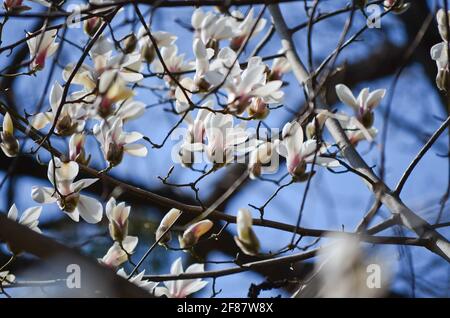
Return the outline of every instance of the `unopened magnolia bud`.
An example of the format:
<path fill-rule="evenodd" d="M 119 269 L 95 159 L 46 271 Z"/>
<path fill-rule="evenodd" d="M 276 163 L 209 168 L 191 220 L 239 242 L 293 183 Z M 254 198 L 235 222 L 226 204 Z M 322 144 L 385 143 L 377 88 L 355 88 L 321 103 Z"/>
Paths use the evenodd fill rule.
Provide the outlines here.
<path fill-rule="evenodd" d="M 70 116 L 68 115 L 64 115 L 58 122 L 56 126 L 56 130 L 59 135 L 64 136 L 69 136 L 76 132 L 77 126 L 77 124 L 73 122 Z"/>
<path fill-rule="evenodd" d="M 269 108 L 268 108 L 266 103 L 260 98 L 256 98 L 252 103 L 248 110 L 249 115 L 255 119 L 262 120 L 266 118 L 270 112 Z"/>
<path fill-rule="evenodd" d="M 180 210 L 172 208 L 168 213 L 167 213 L 161 221 L 161 222 L 156 231 L 155 236 L 156 241 L 158 241 L 158 244 L 163 245 L 167 244 L 171 239 L 171 236 L 170 231 L 166 233 L 165 232 L 171 227 L 181 214 L 182 213 Z"/>
<path fill-rule="evenodd" d="M 259 241 L 257 237 L 252 228 L 252 217 L 250 213 L 247 209 L 239 209 L 237 217 L 237 226 L 238 236 L 235 236 L 234 239 L 239 248 L 246 254 L 254 256 L 259 253 L 260 246 Z"/>
<path fill-rule="evenodd" d="M 142 59 L 146 61 L 149 64 L 151 64 L 155 58 L 156 56 L 156 52 L 154 47 L 152 43 L 149 43 L 141 47 L 141 55 Z"/>
<path fill-rule="evenodd" d="M 14 128 L 11 116 L 7 112 L 4 117 L 2 131 L 0 134 L 1 141 L 0 146 L 5 155 L 9 157 L 14 157 L 18 155 L 19 151 L 19 144 L 18 140 L 14 136 Z"/>
<path fill-rule="evenodd" d="M 116 143 L 110 142 L 106 156 L 107 161 L 108 161 L 111 166 L 116 166 L 121 163 L 122 159 L 123 159 L 124 151 L 123 146 L 117 145 Z"/>
<path fill-rule="evenodd" d="M 130 34 L 124 41 L 124 49 L 125 53 L 132 53 L 136 48 L 138 40 L 134 34 Z"/>
<path fill-rule="evenodd" d="M 244 42 L 245 38 L 245 36 L 241 36 L 237 37 L 234 37 L 230 42 L 230 48 L 235 51 L 237 52 L 240 49 Z"/>
<path fill-rule="evenodd" d="M 202 236 L 206 233 L 212 228 L 213 224 L 214 223 L 209 220 L 203 220 L 201 221 L 196 223 L 190 226 L 184 231 L 183 235 L 179 237 L 180 248 L 189 248 L 193 246 L 197 243 L 201 236 Z"/>
<path fill-rule="evenodd" d="M 97 17 L 93 17 L 84 21 L 83 28 L 85 33 L 91 37 L 95 35 L 96 31 L 97 32 L 101 25 L 101 18 Z"/>

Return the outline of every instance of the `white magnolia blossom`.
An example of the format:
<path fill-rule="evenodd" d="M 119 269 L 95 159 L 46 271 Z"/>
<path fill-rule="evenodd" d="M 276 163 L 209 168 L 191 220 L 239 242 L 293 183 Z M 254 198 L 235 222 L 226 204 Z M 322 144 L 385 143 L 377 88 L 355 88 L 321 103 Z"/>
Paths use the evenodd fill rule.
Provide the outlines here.
<path fill-rule="evenodd" d="M 37 202 L 42 204 L 57 203 L 61 210 L 69 216 L 73 220 L 78 222 L 80 215 L 87 223 L 97 223 L 101 221 L 103 214 L 103 208 L 100 202 L 93 198 L 80 194 L 81 190 L 88 187 L 97 181 L 97 178 L 87 179 L 83 179 L 73 182 L 79 171 L 79 166 L 75 161 L 63 162 L 58 158 L 54 157 L 54 161 L 51 159 L 48 166 L 48 179 L 54 187 L 45 187 L 33 186 L 31 194 L 33 199 Z"/>
<path fill-rule="evenodd" d="M 163 218 L 160 223 L 155 233 L 155 240 L 158 241 L 158 244 L 163 245 L 167 244 L 171 239 L 171 234 L 169 230 L 167 233 L 165 233 L 176 221 L 181 214 L 182 213 L 179 209 L 172 208 Z"/>
<path fill-rule="evenodd" d="M 128 236 L 123 239 L 124 240 L 120 243 L 116 241 L 110 248 L 102 259 L 99 259 L 99 262 L 104 265 L 110 267 L 115 268 L 119 266 L 128 260 L 128 255 L 133 254 L 136 247 L 138 243 L 138 238 L 133 236 Z"/>
<path fill-rule="evenodd" d="M 38 227 L 39 223 L 39 219 L 42 209 L 42 207 L 32 207 L 25 210 L 20 217 L 21 218 L 18 218 L 19 212 L 15 204 L 13 204 L 9 209 L 7 217 L 12 220 L 14 221 L 18 221 L 18 223 L 25 226 L 38 233 L 41 233 L 41 231 Z"/>
<path fill-rule="evenodd" d="M 433 46 L 430 51 L 431 57 L 436 63 L 437 67 L 436 85 L 439 89 L 443 91 L 447 91 L 449 84 L 449 76 L 448 53 L 448 36 L 447 31 L 450 26 L 446 23 L 446 19 L 450 18 L 449 11 L 446 15 L 445 9 L 441 9 L 436 13 L 436 18 L 438 25 L 439 32 L 443 41 Z"/>
<path fill-rule="evenodd" d="M 8 271 L 0 271 L 0 286 L 6 286 L 10 285 L 14 283 L 16 277 Z"/>
<path fill-rule="evenodd" d="M 84 147 L 85 143 L 86 135 L 85 133 L 76 133 L 71 136 L 69 140 L 69 158 L 71 161 L 75 161 L 80 164 L 86 165 L 89 163 L 90 159 L 90 154 L 87 158 Z"/>
<path fill-rule="evenodd" d="M 235 34 L 233 27 L 230 22 L 231 17 L 226 16 L 217 14 L 211 11 L 205 12 L 199 8 L 194 11 L 191 19 L 191 23 L 194 29 L 196 34 L 202 41 L 206 46 L 215 50 L 218 48 L 218 42 L 227 39 L 231 39 Z"/>
<path fill-rule="evenodd" d="M 117 77 L 125 82 L 135 83 L 143 79 L 143 75 L 139 72 L 141 67 L 140 54 L 138 53 L 112 55 L 114 46 L 108 38 L 104 37 L 100 37 L 95 43 L 89 53 L 93 61 L 93 67 L 83 63 L 73 78 L 71 82 L 73 84 L 83 85 L 87 92 L 90 92 L 96 89 L 99 80 L 102 74 L 108 71 L 113 74 L 112 76 Z M 66 66 L 63 72 L 63 78 L 66 82 L 70 78 L 76 65 L 71 63 Z"/>
<path fill-rule="evenodd" d="M 156 57 L 157 53 L 152 41 L 148 35 L 146 28 L 142 25 L 138 32 L 138 43 L 140 51 L 141 60 L 145 61 L 148 63 L 152 63 Z M 156 43 L 158 49 L 160 50 L 164 47 L 173 45 L 177 38 L 178 37 L 168 32 L 161 31 L 151 32 L 153 38 Z"/>
<path fill-rule="evenodd" d="M 247 12 L 245 16 L 242 12 L 236 10 L 230 14 L 236 19 L 229 19 L 230 22 L 234 31 L 234 35 L 230 43 L 230 47 L 235 50 L 237 50 L 243 45 L 245 40 L 257 36 L 264 28 L 266 24 L 266 19 L 262 18 L 260 19 L 254 18 L 254 9 L 252 8 Z"/>
<path fill-rule="evenodd" d="M 148 152 L 146 147 L 144 145 L 136 143 L 135 142 L 142 139 L 143 135 L 137 132 L 123 132 L 123 122 L 121 118 L 112 116 L 107 120 L 105 120 L 93 127 L 93 131 L 95 136 L 99 142 L 106 161 L 107 160 L 111 167 L 120 164 L 123 158 L 124 153 L 126 153 L 135 156 L 142 157 L 146 156 Z"/>
<path fill-rule="evenodd" d="M 68 98 L 67 102 L 62 107 L 55 129 L 56 133 L 65 136 L 69 136 L 77 132 L 81 132 L 84 127 L 87 114 L 86 110 L 80 103 L 72 102 L 68 103 L 72 98 Z M 31 123 L 34 128 L 39 130 L 42 129 L 50 123 L 53 123 L 58 112 L 59 107 L 63 97 L 63 87 L 57 82 L 55 82 L 50 93 L 49 100 L 51 111 L 39 113 L 31 117 Z"/>
<path fill-rule="evenodd" d="M 119 242 L 123 240 L 128 234 L 128 219 L 131 207 L 125 205 L 125 202 L 121 202 L 117 205 L 115 198 L 111 197 L 106 205 L 106 215 L 109 221 L 109 231 L 112 239 Z"/>
<path fill-rule="evenodd" d="M 192 62 L 186 62 L 184 59 L 185 53 L 178 55 L 178 47 L 175 45 L 171 45 L 169 46 L 163 47 L 160 51 L 163 60 L 167 68 L 170 73 L 175 73 L 175 74 L 195 69 L 195 63 L 191 61 Z M 165 71 L 164 67 L 159 58 L 153 62 L 152 67 L 153 72 L 158 73 L 164 73 Z M 166 76 L 167 80 L 169 81 L 167 74 Z"/>
<path fill-rule="evenodd" d="M 263 174 L 267 174 L 274 173 L 278 170 L 279 164 L 279 159 L 278 155 L 276 151 L 276 143 L 267 141 L 261 143 L 254 149 L 250 153 L 248 166 L 249 172 L 249 176 L 251 179 L 255 179 Z"/>
<path fill-rule="evenodd" d="M 317 141 L 312 139 L 304 141 L 304 136 L 302 128 L 298 122 L 291 123 L 287 123 L 283 128 L 282 134 L 283 140 L 280 142 L 277 141 L 277 150 L 280 155 L 286 158 L 287 171 L 293 176 L 302 180 L 307 177 L 306 170 L 306 164 L 315 162 L 316 165 L 328 167 L 334 167 L 339 166 L 339 162 L 332 158 L 326 157 L 322 155 L 327 149 L 323 147 L 319 147 Z"/>
<path fill-rule="evenodd" d="M 49 57 L 55 53 L 60 43 L 56 43 L 55 40 L 58 30 L 56 29 L 46 31 L 36 31 L 40 33 L 39 34 L 28 39 L 27 42 L 30 54 L 31 64 L 30 66 L 32 70 L 42 70 L 45 66 L 45 60 Z M 28 36 L 32 36 L 32 33 L 27 33 Z"/>
<path fill-rule="evenodd" d="M 215 52 L 211 49 L 206 47 L 202 40 L 197 38 L 198 39 L 194 39 L 193 45 L 193 49 L 196 59 L 195 64 L 195 68 L 196 72 L 193 80 L 195 85 L 198 90 L 203 91 L 207 90 L 210 86 L 208 82 L 206 81 L 205 76 L 209 69 L 209 61 L 213 56 Z"/>
<path fill-rule="evenodd" d="M 364 88 L 359 94 L 357 98 L 356 98 L 347 86 L 343 84 L 339 84 L 335 86 L 337 95 L 341 102 L 353 108 L 356 118 L 367 127 L 371 127 L 374 121 L 373 110 L 380 104 L 386 93 L 386 89 L 378 89 L 372 92 L 369 91 L 369 88 Z"/>
<path fill-rule="evenodd" d="M 179 238 L 180 248 L 189 248 L 193 246 L 197 243 L 201 236 L 202 236 L 208 232 L 213 226 L 214 225 L 212 221 L 208 220 L 202 220 L 191 225 L 187 228 Z"/>
<path fill-rule="evenodd" d="M 238 236 L 235 236 L 234 239 L 239 248 L 247 255 L 256 255 L 259 253 L 260 245 L 259 241 L 257 237 L 252 228 L 252 224 L 253 222 L 251 213 L 246 209 L 239 209 L 237 216 L 237 228 Z"/>
<path fill-rule="evenodd" d="M 143 278 L 145 274 L 145 270 L 144 270 L 139 273 L 139 274 L 135 275 L 129 279 L 129 283 L 130 282 L 147 291 L 151 293 L 153 293 L 155 288 L 158 284 L 157 282 L 153 282 L 145 279 Z M 118 275 L 128 280 L 128 276 L 123 268 L 122 268 L 117 271 L 117 275 Z"/>
<path fill-rule="evenodd" d="M 208 282 L 204 281 L 200 278 L 196 279 L 191 279 L 171 281 L 165 281 L 164 283 L 165 287 L 155 287 L 154 294 L 159 297 L 164 295 L 169 298 L 184 298 L 200 290 L 206 286 Z M 170 271 L 170 275 L 179 275 L 185 273 L 200 273 L 204 272 L 204 264 L 193 264 L 188 267 L 185 272 L 183 269 L 181 258 L 178 258 L 172 265 Z"/>
<path fill-rule="evenodd" d="M 0 147 L 6 156 L 10 157 L 14 157 L 18 155 L 19 151 L 19 143 L 18 139 L 14 135 L 14 127 L 12 119 L 9 113 L 6 112 L 3 119 L 2 131 L 0 133 Z"/>

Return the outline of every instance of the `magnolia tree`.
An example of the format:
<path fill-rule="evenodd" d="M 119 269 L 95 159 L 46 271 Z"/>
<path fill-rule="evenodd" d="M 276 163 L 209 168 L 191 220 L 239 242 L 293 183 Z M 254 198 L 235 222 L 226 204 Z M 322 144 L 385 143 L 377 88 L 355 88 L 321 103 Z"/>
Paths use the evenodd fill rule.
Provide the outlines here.
<path fill-rule="evenodd" d="M 44 286 L 47 294 L 74 296 L 140 296 L 173 298 L 223 296 L 258 297 L 263 290 L 265 296 L 306 297 L 373 297 L 393 295 L 448 295 L 447 273 L 450 256 L 448 205 L 450 174 L 447 135 L 449 74 L 448 60 L 449 14 L 447 1 L 295 1 L 291 0 L 167 1 L 18 1 L 4 0 L 0 27 L 1 84 L 1 191 L 0 238 L 1 244 L 0 285 L 3 296 L 40 295 Z M 417 170 L 436 171 L 431 180 L 424 172 L 415 178 L 409 196 L 401 196 L 404 187 Z M 418 268 L 418 254 L 423 265 L 426 260 L 439 273 Z M 435 147 L 441 156 L 429 155 Z M 391 33 L 402 30 L 394 41 Z M 408 104 L 404 112 L 398 104 Z"/>

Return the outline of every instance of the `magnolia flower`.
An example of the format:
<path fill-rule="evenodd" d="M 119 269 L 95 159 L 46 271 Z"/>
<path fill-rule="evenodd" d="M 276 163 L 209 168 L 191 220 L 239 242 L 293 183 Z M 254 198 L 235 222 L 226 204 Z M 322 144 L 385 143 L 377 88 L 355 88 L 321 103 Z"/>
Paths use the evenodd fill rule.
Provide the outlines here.
<path fill-rule="evenodd" d="M 251 214 L 247 209 L 239 209 L 237 216 L 237 228 L 238 236 L 235 236 L 234 239 L 239 248 L 246 254 L 253 256 L 259 254 L 260 245 L 259 241 L 257 237 L 252 228 L 252 224 L 253 222 Z"/>
<path fill-rule="evenodd" d="M 81 132 L 84 128 L 86 116 L 87 116 L 86 111 L 79 103 L 67 103 L 62 106 L 55 129 L 58 134 L 64 136 L 69 136 L 77 132 Z M 62 100 L 63 94 L 63 87 L 57 82 L 55 82 L 50 92 L 49 101 L 52 110 L 48 112 L 39 113 L 31 117 L 31 123 L 34 128 L 40 130 L 50 123 L 54 121 Z"/>
<path fill-rule="evenodd" d="M 144 145 L 135 143 L 137 141 L 143 138 L 143 135 L 137 132 L 123 132 L 123 121 L 119 118 L 112 116 L 107 120 L 102 121 L 101 124 L 97 124 L 92 128 L 95 136 L 101 145 L 102 150 L 105 158 L 111 167 L 117 166 L 122 161 L 124 153 L 127 153 L 134 156 L 143 157 L 147 155 L 147 149 Z"/>
<path fill-rule="evenodd" d="M 243 45 L 245 40 L 254 37 L 262 31 L 266 24 L 266 20 L 262 18 L 258 20 L 254 18 L 254 10 L 252 7 L 245 16 L 239 11 L 233 11 L 232 15 L 235 19 L 231 23 L 235 34 L 230 43 L 231 48 L 236 51 Z"/>
<path fill-rule="evenodd" d="M 248 167 L 250 179 L 255 179 L 263 174 L 274 173 L 278 170 L 279 164 L 279 158 L 276 151 L 276 144 L 272 142 L 267 141 L 262 143 L 250 153 Z"/>
<path fill-rule="evenodd" d="M 69 159 L 83 165 L 88 165 L 88 164 L 90 160 L 90 155 L 86 158 L 84 147 L 86 135 L 83 133 L 76 133 L 78 134 L 74 134 L 70 137 L 69 144 Z"/>
<path fill-rule="evenodd" d="M 200 290 L 206 286 L 208 282 L 204 281 L 200 278 L 196 279 L 191 279 L 172 281 L 165 281 L 164 283 L 165 287 L 155 287 L 154 294 L 159 297 L 163 295 L 169 298 L 184 298 Z M 182 265 L 181 258 L 178 258 L 172 265 L 170 271 L 170 275 L 179 275 L 185 273 L 200 273 L 204 272 L 204 264 L 191 264 L 184 272 Z"/>
<path fill-rule="evenodd" d="M 141 59 L 149 63 L 153 62 L 157 54 L 156 49 L 153 43 L 148 35 L 147 30 L 143 25 L 138 32 L 138 43 L 140 50 Z M 156 43 L 158 49 L 160 50 L 164 47 L 173 45 L 177 38 L 176 36 L 168 32 L 159 31 L 151 33 L 153 39 Z"/>
<path fill-rule="evenodd" d="M 327 111 L 321 111 L 317 113 L 317 114 L 312 120 L 311 122 L 306 125 L 306 130 L 305 128 L 307 139 L 317 139 L 317 136 L 320 136 L 320 132 L 321 132 L 326 121 L 329 115 Z"/>
<path fill-rule="evenodd" d="M 50 161 L 48 167 L 48 179 L 54 187 L 45 187 L 33 186 L 31 194 L 33 199 L 39 203 L 44 204 L 57 202 L 59 208 L 77 223 L 80 216 L 88 223 L 98 223 L 102 218 L 103 208 L 100 202 L 90 197 L 80 194 L 81 190 L 88 187 L 97 181 L 97 178 L 87 179 L 83 179 L 73 182 L 79 171 L 79 166 L 75 161 L 63 162 L 57 157 Z"/>
<path fill-rule="evenodd" d="M 234 19 L 230 17 L 216 14 L 211 11 L 205 13 L 201 8 L 194 10 L 191 20 L 191 22 L 196 34 L 203 42 L 208 48 L 212 48 L 215 52 L 218 48 L 219 41 L 226 39 L 231 39 L 235 33 L 229 19 Z"/>
<path fill-rule="evenodd" d="M 173 76 L 178 77 L 180 73 L 194 69 L 196 63 L 192 62 L 184 62 L 184 54 L 178 55 L 178 47 L 174 45 L 169 46 L 163 47 L 160 51 L 163 60 L 167 68 L 167 72 L 173 73 Z M 152 65 L 153 72 L 158 73 L 165 73 L 164 67 L 159 58 L 154 61 Z M 173 84 L 170 77 L 166 74 L 165 78 L 169 85 Z"/>
<path fill-rule="evenodd" d="M 448 59 L 447 42 L 444 41 L 433 46 L 430 52 L 432 59 L 436 61 L 438 72 L 436 78 L 436 84 L 439 89 L 443 91 L 446 91 L 449 85 L 449 72 Z"/>
<path fill-rule="evenodd" d="M 205 120 L 205 129 L 207 144 L 194 144 L 192 150 L 197 151 L 201 149 L 205 151 L 210 162 L 217 168 L 227 164 L 233 160 L 235 154 L 240 146 L 248 139 L 248 135 L 242 126 L 238 126 L 234 127 L 233 116 L 228 114 L 226 115 L 219 113 L 214 113 L 210 112 Z"/>
<path fill-rule="evenodd" d="M 171 239 L 171 234 L 169 230 L 166 234 L 164 234 L 176 221 L 181 214 L 182 213 L 179 209 L 172 208 L 163 218 L 160 223 L 155 233 L 155 240 L 159 242 L 157 243 L 161 245 L 166 245 Z"/>
<path fill-rule="evenodd" d="M 287 73 L 291 71 L 291 66 L 286 57 L 282 56 L 283 57 L 278 57 L 273 60 L 272 64 L 268 78 L 268 80 L 272 81 L 275 80 L 279 80 L 282 78 L 283 74 Z M 282 54 L 283 51 L 278 52 Z"/>
<path fill-rule="evenodd" d="M 189 226 L 184 232 L 182 236 L 179 236 L 180 249 L 181 248 L 189 248 L 197 244 L 197 243 L 201 236 L 202 236 L 208 232 L 213 226 L 213 222 L 209 220 L 203 220 Z"/>
<path fill-rule="evenodd" d="M 384 0 L 383 5 L 386 11 L 389 10 L 396 14 L 401 14 L 408 10 L 410 6 L 410 3 L 404 3 L 404 0 Z"/>
<path fill-rule="evenodd" d="M 374 120 L 373 111 L 380 103 L 383 98 L 384 98 L 386 91 L 385 89 L 379 89 L 374 91 L 370 93 L 369 88 L 364 88 L 359 94 L 357 98 L 353 95 L 350 89 L 346 86 L 342 84 L 338 84 L 336 87 L 336 91 L 337 95 L 341 102 L 353 108 L 356 116 L 361 123 L 366 127 L 372 126 Z"/>
<path fill-rule="evenodd" d="M 12 119 L 9 113 L 6 112 L 3 119 L 2 131 L 0 133 L 0 147 L 6 156 L 10 157 L 14 157 L 18 155 L 19 151 L 19 142 L 14 136 L 14 128 Z"/>
<path fill-rule="evenodd" d="M 154 289 L 158 284 L 158 283 L 143 279 L 143 278 L 145 274 L 145 269 L 138 274 L 130 278 L 129 281 L 130 282 L 147 291 L 151 293 L 153 293 Z M 128 275 L 126 273 L 123 268 L 122 268 L 117 271 L 117 275 L 118 275 L 126 279 L 128 279 Z"/>
<path fill-rule="evenodd" d="M 7 286 L 13 284 L 15 280 L 15 275 L 9 273 L 9 271 L 0 271 L 0 286 Z"/>
<path fill-rule="evenodd" d="M 196 87 L 201 91 L 207 91 L 210 85 L 205 78 L 206 73 L 209 71 L 209 61 L 214 54 L 213 50 L 209 48 L 207 49 L 204 44 L 202 40 L 197 38 L 198 39 L 194 39 L 193 45 L 193 49 L 196 59 L 195 66 L 196 72 L 194 78 L 194 82 Z"/>
<path fill-rule="evenodd" d="M 32 70 L 40 70 L 44 68 L 46 59 L 55 53 L 57 49 L 59 44 L 54 42 L 58 31 L 57 29 L 53 29 L 48 31 L 36 31 L 40 33 L 36 36 L 32 37 L 27 40 L 27 44 L 30 52 L 31 65 L 30 66 Z M 31 33 L 27 33 L 29 37 L 33 35 Z"/>
<path fill-rule="evenodd" d="M 109 231 L 112 239 L 120 242 L 127 236 L 128 232 L 128 219 L 130 211 L 130 206 L 125 206 L 125 202 L 120 202 L 122 203 L 116 204 L 115 198 L 111 197 L 106 205 L 106 215 L 109 221 Z"/>
<path fill-rule="evenodd" d="M 13 204 L 10 208 L 7 217 L 12 220 L 14 221 L 18 221 L 18 223 L 25 226 L 38 233 L 41 233 L 41 231 L 38 227 L 39 221 L 39 217 L 41 213 L 42 209 L 42 207 L 32 207 L 25 210 L 22 214 L 19 220 L 18 219 L 18 215 L 19 213 L 17 208 L 15 204 Z"/>
<path fill-rule="evenodd" d="M 102 21 L 101 17 L 95 16 L 92 17 L 87 19 L 83 21 L 83 30 L 88 36 L 93 37 L 100 27 L 102 23 Z"/>
<path fill-rule="evenodd" d="M 73 84 L 83 85 L 88 92 L 92 92 L 97 88 L 97 84 L 103 74 L 109 72 L 107 83 L 111 85 L 112 78 L 117 78 L 124 82 L 129 82 L 134 83 L 143 79 L 143 75 L 140 73 L 141 63 L 139 53 L 123 54 L 112 56 L 114 45 L 108 38 L 101 36 L 95 43 L 89 53 L 93 61 L 93 67 L 86 64 L 82 64 L 77 71 L 71 82 Z M 63 72 L 63 78 L 66 82 L 70 78 L 75 68 L 75 64 L 70 63 L 66 66 Z"/>
<path fill-rule="evenodd" d="M 128 260 L 128 255 L 133 254 L 138 242 L 138 238 L 133 236 L 126 236 L 121 243 L 116 241 L 110 248 L 102 259 L 99 259 L 99 262 L 106 266 L 115 268 L 119 266 Z"/>
<path fill-rule="evenodd" d="M 284 139 L 280 142 L 277 141 L 277 150 L 280 155 L 286 158 L 286 163 L 288 171 L 292 176 L 300 181 L 306 180 L 309 176 L 306 172 L 306 164 L 315 162 L 315 164 L 327 167 L 334 167 L 339 166 L 339 162 L 335 159 L 322 156 L 322 155 L 327 149 L 323 147 L 318 147 L 318 144 L 316 140 L 308 140 L 304 141 L 304 137 L 302 128 L 298 122 L 294 122 L 292 123 L 287 123 L 283 128 L 282 135 Z"/>
<path fill-rule="evenodd" d="M 446 23 L 448 18 L 450 14 L 450 10 L 446 15 L 445 9 L 440 8 L 436 14 L 436 18 L 438 25 L 438 29 L 440 34 L 443 41 L 447 42 L 448 38 L 448 36 L 447 31 L 450 25 L 449 25 Z M 449 22 L 450 24 L 450 19 Z M 446 16 L 447 14 L 447 18 Z"/>

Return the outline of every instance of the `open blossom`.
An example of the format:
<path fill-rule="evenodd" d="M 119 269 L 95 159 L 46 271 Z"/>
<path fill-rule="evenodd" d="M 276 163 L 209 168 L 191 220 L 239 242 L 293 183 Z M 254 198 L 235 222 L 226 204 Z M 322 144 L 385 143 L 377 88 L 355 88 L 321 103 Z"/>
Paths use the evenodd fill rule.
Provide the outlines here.
<path fill-rule="evenodd" d="M 185 54 L 178 54 L 178 47 L 175 45 L 169 45 L 171 46 L 163 47 L 160 51 L 161 55 L 167 69 L 174 77 L 178 78 L 181 76 L 178 74 L 187 71 L 195 69 L 195 63 L 191 61 L 186 63 L 185 58 Z M 158 73 L 165 73 L 165 69 L 159 58 L 153 62 L 152 67 L 153 72 Z M 175 85 L 169 75 L 165 75 L 165 79 L 169 86 Z"/>
<path fill-rule="evenodd" d="M 238 236 L 235 236 L 234 239 L 239 248 L 247 255 L 256 255 L 259 253 L 260 245 L 259 241 L 257 237 L 252 228 L 252 222 L 253 222 L 251 214 L 247 209 L 239 209 L 237 216 L 237 228 Z"/>
<path fill-rule="evenodd" d="M 195 31 L 195 33 L 203 42 L 208 48 L 211 48 L 217 51 L 219 45 L 219 41 L 227 39 L 231 39 L 235 33 L 232 26 L 230 22 L 231 17 L 226 16 L 217 14 L 211 11 L 205 12 L 199 8 L 194 11 L 191 19 L 191 23 Z"/>
<path fill-rule="evenodd" d="M 181 214 L 182 213 L 179 209 L 172 208 L 163 218 L 160 223 L 155 233 L 155 240 L 158 241 L 158 244 L 163 245 L 167 244 L 171 239 L 171 234 L 169 230 L 167 233 L 165 233 L 176 221 Z"/>
<path fill-rule="evenodd" d="M 15 275 L 9 273 L 11 272 L 8 271 L 0 271 L 0 286 L 7 286 L 13 284 L 15 280 Z"/>
<path fill-rule="evenodd" d="M 80 194 L 81 190 L 88 187 L 97 181 L 97 178 L 87 179 L 83 179 L 73 182 L 79 171 L 79 166 L 75 161 L 63 162 L 58 158 L 54 158 L 54 164 L 51 158 L 48 167 L 48 178 L 53 187 L 45 187 L 33 186 L 31 195 L 34 201 L 45 204 L 57 202 L 60 209 L 78 223 L 80 215 L 87 223 L 97 223 L 101 221 L 103 213 L 103 208 L 100 202 L 93 198 Z"/>
<path fill-rule="evenodd" d="M 193 246 L 197 243 L 201 236 L 202 236 L 208 232 L 213 226 L 213 222 L 209 220 L 202 220 L 191 225 L 183 232 L 182 236 L 179 237 L 180 247 L 181 248 L 189 248 Z"/>
<path fill-rule="evenodd" d="M 282 142 L 277 142 L 277 150 L 279 154 L 286 158 L 287 171 L 295 178 L 296 178 L 300 181 L 306 180 L 309 176 L 306 172 L 306 164 L 315 162 L 315 164 L 327 167 L 334 167 L 339 166 L 339 162 L 332 158 L 321 156 L 327 149 L 323 147 L 319 147 L 316 140 L 308 140 L 304 141 L 304 137 L 302 128 L 298 122 L 294 122 L 292 123 L 287 123 L 283 128 L 282 134 L 283 138 Z"/>
<path fill-rule="evenodd" d="M 232 18 L 228 21 L 232 21 L 231 24 L 235 33 L 230 43 L 230 47 L 234 50 L 238 50 L 244 43 L 247 38 L 249 39 L 257 35 L 262 31 L 266 24 L 266 19 L 262 18 L 258 20 L 254 17 L 254 9 L 252 8 L 245 15 L 239 11 L 233 11 L 231 15 L 235 18 L 233 22 Z"/>
<path fill-rule="evenodd" d="M 115 166 L 121 163 L 124 153 L 127 153 L 134 156 L 143 157 L 147 155 L 147 149 L 144 145 L 136 143 L 135 142 L 143 138 L 143 135 L 137 132 L 123 132 L 123 123 L 122 119 L 113 116 L 106 120 L 103 121 L 99 124 L 97 124 L 92 128 L 95 136 L 99 142 L 105 158 L 107 160 L 111 167 Z"/>
<path fill-rule="evenodd" d="M 372 92 L 369 91 L 369 88 L 364 88 L 359 94 L 357 98 L 356 98 L 347 86 L 339 83 L 336 87 L 336 91 L 337 95 L 341 102 L 353 108 L 356 118 L 366 127 L 371 127 L 373 123 L 374 119 L 373 110 L 379 105 L 381 101 L 384 97 L 386 93 L 386 89 L 378 89 Z"/>
<path fill-rule="evenodd" d="M 45 60 L 49 57 L 55 53 L 59 45 L 59 44 L 54 42 L 58 31 L 56 28 L 52 30 L 44 31 L 37 35 L 27 40 L 27 44 L 29 49 L 31 62 L 30 66 L 32 70 L 42 70 L 45 66 Z M 28 36 L 31 36 L 31 33 L 28 33 Z"/>
<path fill-rule="evenodd" d="M 130 206 L 125 206 L 125 202 L 121 202 L 117 205 L 115 198 L 111 197 L 106 205 L 106 215 L 109 221 L 109 230 L 111 238 L 116 241 L 121 241 L 127 236 L 128 232 L 128 219 L 130 211 Z"/>
<path fill-rule="evenodd" d="M 69 159 L 83 165 L 87 165 L 89 163 L 90 159 L 90 154 L 87 158 L 84 147 L 86 135 L 83 133 L 76 133 L 71 136 L 69 140 Z"/>
<path fill-rule="evenodd" d="M 248 134 L 242 126 L 234 126 L 234 121 L 233 116 L 228 114 L 226 115 L 219 113 L 214 113 L 210 112 L 205 120 L 205 129 L 207 144 L 193 144 L 194 151 L 201 149 L 205 151 L 209 161 L 217 168 L 221 167 L 232 161 L 239 148 L 248 138 Z"/>
<path fill-rule="evenodd" d="M 154 294 L 159 297 L 164 295 L 169 298 L 184 298 L 200 290 L 206 286 L 208 282 L 204 281 L 200 278 L 196 279 L 191 279 L 171 281 L 164 281 L 165 287 L 155 287 Z M 185 272 L 183 269 L 181 258 L 178 258 L 172 265 L 170 271 L 170 275 L 179 275 L 185 273 L 200 273 L 204 272 L 204 264 L 193 264 L 188 267 Z"/>
<path fill-rule="evenodd" d="M 10 157 L 14 157 L 18 155 L 19 151 L 19 141 L 14 136 L 14 127 L 12 119 L 9 113 L 6 112 L 3 119 L 2 131 L 0 133 L 0 147 L 6 156 Z"/>
<path fill-rule="evenodd" d="M 276 151 L 276 143 L 266 141 L 263 142 L 253 150 L 251 152 L 249 157 L 249 161 L 248 165 L 249 175 L 251 179 L 255 179 L 263 174 L 275 173 L 278 169 L 279 165 L 279 159 L 278 155 Z"/>
<path fill-rule="evenodd" d="M 145 270 L 144 270 L 139 273 L 139 274 L 135 275 L 129 279 L 129 283 L 130 282 L 147 291 L 151 293 L 153 293 L 153 292 L 155 288 L 158 284 L 157 282 L 154 282 L 144 279 L 143 278 L 145 274 Z M 128 275 L 126 273 L 123 268 L 122 268 L 117 271 L 117 275 L 118 275 L 126 279 L 128 279 Z"/>
<path fill-rule="evenodd" d="M 83 129 L 85 124 L 85 120 L 87 116 L 86 110 L 78 103 L 65 103 L 62 107 L 60 114 L 59 114 L 57 123 L 55 127 L 55 132 L 63 136 L 69 136 L 77 132 L 81 132 Z M 63 87 L 57 82 L 55 82 L 50 92 L 49 101 L 51 107 L 51 111 L 39 113 L 31 117 L 31 123 L 34 128 L 39 130 L 43 128 L 54 121 L 63 97 Z"/>
<path fill-rule="evenodd" d="M 102 259 L 99 259 L 99 262 L 104 265 L 110 267 L 115 268 L 119 266 L 128 260 L 128 255 L 133 254 L 136 247 L 138 243 L 138 238 L 133 236 L 126 236 L 121 243 L 116 241 L 110 248 Z"/>
<path fill-rule="evenodd" d="M 25 226 L 38 233 L 41 233 L 41 231 L 38 227 L 39 222 L 39 218 L 42 210 L 42 207 L 32 207 L 25 210 L 19 218 L 18 217 L 19 212 L 15 204 L 13 204 L 10 208 L 8 212 L 8 218 L 14 221 L 18 221 L 18 223 Z"/>
<path fill-rule="evenodd" d="M 140 50 L 141 59 L 148 63 L 152 63 L 157 56 L 156 49 L 153 43 L 148 35 L 146 28 L 142 25 L 138 32 L 138 43 Z M 151 32 L 151 34 L 159 50 L 163 48 L 174 44 L 174 43 L 177 38 L 176 36 L 168 32 L 161 31 Z"/>

